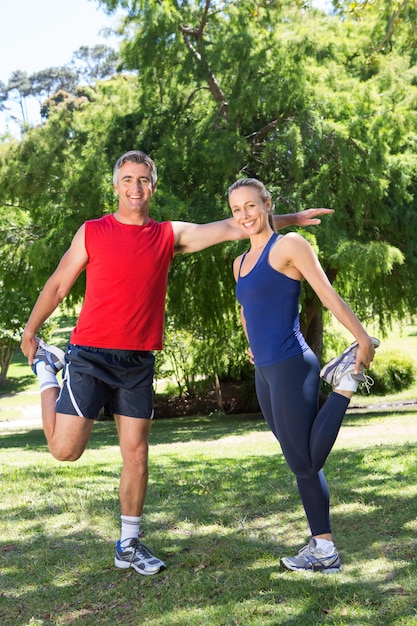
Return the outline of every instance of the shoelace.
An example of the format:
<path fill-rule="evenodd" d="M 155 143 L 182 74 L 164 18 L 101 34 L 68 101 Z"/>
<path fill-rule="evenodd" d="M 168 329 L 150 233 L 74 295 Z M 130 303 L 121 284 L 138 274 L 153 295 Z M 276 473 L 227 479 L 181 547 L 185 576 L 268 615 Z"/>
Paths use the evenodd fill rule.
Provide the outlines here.
<path fill-rule="evenodd" d="M 143 544 L 137 540 L 137 541 L 134 545 L 133 541 L 127 548 L 130 548 L 132 551 L 129 561 L 132 562 L 137 554 L 147 559 L 149 559 L 153 558 L 153 557 L 144 544 Z"/>
<path fill-rule="evenodd" d="M 365 387 L 368 394 L 370 393 L 370 389 L 374 384 L 374 379 L 368 375 L 367 374 L 363 374 L 365 380 L 360 383 L 360 385 L 362 385 Z"/>

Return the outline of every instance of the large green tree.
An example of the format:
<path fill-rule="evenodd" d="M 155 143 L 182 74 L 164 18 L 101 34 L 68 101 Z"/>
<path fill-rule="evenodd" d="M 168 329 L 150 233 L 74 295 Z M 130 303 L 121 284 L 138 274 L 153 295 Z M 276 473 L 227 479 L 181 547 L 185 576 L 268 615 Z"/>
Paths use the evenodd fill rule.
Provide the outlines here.
<path fill-rule="evenodd" d="M 101 2 L 111 9 L 119 5 L 129 9 L 125 23 L 127 35 L 122 50 L 126 68 L 137 72 L 141 88 L 139 99 L 145 140 L 153 149 L 162 170 L 163 184 L 190 207 L 184 218 L 203 221 L 221 214 L 212 208 L 223 206 L 225 185 L 241 173 L 262 178 L 276 194 L 278 210 L 298 210 L 306 206 L 330 205 L 337 213 L 315 232 L 318 253 L 330 279 L 363 319 L 373 318 L 385 329 L 394 318 L 416 308 L 416 295 L 412 286 L 415 267 L 415 243 L 410 234 L 415 226 L 415 73 L 411 51 L 407 55 L 400 32 L 390 50 L 377 50 L 375 33 L 389 24 L 388 2 L 371 3 L 377 14 L 365 10 L 367 3 L 355 3 L 362 13 L 340 9 L 343 19 L 310 11 L 307 3 L 281 2 L 151 1 L 119 2 L 108 0 Z M 201 281 L 206 263 L 212 268 L 225 267 L 236 250 L 232 245 L 229 257 L 227 247 L 192 260 L 180 259 L 182 267 L 170 290 L 170 311 L 185 322 L 191 321 L 179 316 L 184 300 L 193 302 L 194 320 L 203 320 L 208 328 L 221 318 L 219 311 L 224 304 L 220 289 L 215 290 L 218 308 L 210 319 L 207 310 L 207 291 L 213 283 Z M 306 288 L 302 314 L 304 329 L 315 350 L 320 354 L 322 330 L 321 307 L 312 293 Z"/>
<path fill-rule="evenodd" d="M 227 216 L 226 186 L 242 174 L 262 178 L 274 194 L 277 212 L 291 212 L 310 206 L 331 206 L 337 212 L 308 234 L 331 281 L 364 321 L 371 320 L 383 328 L 415 308 L 416 233 L 416 73 L 413 63 L 413 51 L 404 44 L 412 29 L 397 30 L 389 50 L 376 48 L 378 19 L 364 11 L 360 20 L 355 13 L 324 15 L 303 2 L 130 0 L 101 2 L 110 10 L 121 6 L 126 12 L 121 56 L 125 73 L 67 98 L 50 98 L 46 123 L 31 131 L 5 156 L 0 172 L 0 196 L 25 211 L 38 236 L 29 242 L 26 251 L 36 292 L 57 263 L 79 223 L 114 208 L 110 171 L 118 155 L 131 148 L 141 148 L 154 156 L 161 178 L 152 208 L 155 219 L 180 219 L 202 222 Z M 172 270 L 168 302 L 169 326 L 191 330 L 196 342 L 195 373 L 237 374 L 244 368 L 244 337 L 239 328 L 231 268 L 232 259 L 246 244 L 226 244 L 195 255 L 176 257 Z M 314 294 L 305 287 L 302 305 L 303 328 L 313 348 L 321 355 L 322 309 Z M 82 280 L 72 292 L 74 303 L 82 295 Z"/>

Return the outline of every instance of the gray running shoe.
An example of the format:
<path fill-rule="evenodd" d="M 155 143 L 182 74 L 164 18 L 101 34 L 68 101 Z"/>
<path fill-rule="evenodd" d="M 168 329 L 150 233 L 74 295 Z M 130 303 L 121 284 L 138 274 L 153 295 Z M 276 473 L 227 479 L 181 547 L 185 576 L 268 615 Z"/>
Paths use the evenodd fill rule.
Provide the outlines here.
<path fill-rule="evenodd" d="M 143 575 L 152 575 L 158 573 L 166 567 L 164 562 L 151 554 L 144 544 L 140 543 L 138 539 L 133 538 L 122 541 L 117 541 L 116 545 L 115 566 L 122 569 L 126 569 L 132 567 L 139 573 Z M 126 544 L 123 548 L 122 543 Z"/>
<path fill-rule="evenodd" d="M 281 564 L 283 568 L 294 571 L 306 571 L 326 573 L 326 574 L 339 572 L 341 569 L 341 565 L 338 553 L 336 549 L 329 555 L 317 547 L 315 539 L 312 538 L 306 546 L 302 548 L 296 556 L 292 557 L 285 557 L 281 559 Z"/>
<path fill-rule="evenodd" d="M 65 366 L 65 352 L 58 347 L 49 345 L 40 338 L 36 337 L 38 343 L 38 347 L 36 351 L 32 367 L 33 372 L 36 374 L 36 368 L 40 362 L 44 362 L 47 371 L 56 374 Z"/>
<path fill-rule="evenodd" d="M 356 362 L 356 353 L 358 346 L 358 342 L 354 342 L 342 352 L 342 354 L 333 359 L 323 367 L 320 373 L 321 378 L 324 380 L 334 388 L 338 386 L 342 378 L 347 374 L 351 374 L 352 378 L 365 385 L 369 394 L 369 389 L 374 383 L 373 379 L 365 374 L 363 365 L 360 366 L 360 371 L 355 374 L 354 370 Z M 375 348 L 376 348 L 380 345 L 380 341 L 376 338 L 372 337 L 372 341 Z"/>

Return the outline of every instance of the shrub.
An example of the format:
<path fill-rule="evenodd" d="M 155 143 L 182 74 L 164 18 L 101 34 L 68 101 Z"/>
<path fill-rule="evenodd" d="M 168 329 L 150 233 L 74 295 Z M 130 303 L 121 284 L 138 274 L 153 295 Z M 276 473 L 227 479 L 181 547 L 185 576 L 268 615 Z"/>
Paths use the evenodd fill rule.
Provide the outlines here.
<path fill-rule="evenodd" d="M 373 378 L 375 383 L 372 390 L 373 393 L 381 394 L 394 393 L 405 389 L 410 386 L 414 382 L 416 374 L 413 360 L 408 356 L 402 355 L 394 351 L 385 351 L 378 354 L 369 371 L 365 372 Z"/>

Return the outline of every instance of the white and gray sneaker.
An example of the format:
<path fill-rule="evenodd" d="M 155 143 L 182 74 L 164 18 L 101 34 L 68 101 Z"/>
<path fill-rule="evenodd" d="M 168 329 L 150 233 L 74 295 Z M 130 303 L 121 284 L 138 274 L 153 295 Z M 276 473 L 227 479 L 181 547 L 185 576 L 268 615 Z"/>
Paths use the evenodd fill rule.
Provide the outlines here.
<path fill-rule="evenodd" d="M 292 557 L 285 557 L 281 559 L 281 566 L 286 569 L 294 571 L 305 571 L 327 573 L 338 573 L 341 569 L 341 565 L 339 555 L 335 547 L 329 554 L 317 547 L 316 541 L 313 537 L 307 545 L 300 550 L 296 556 Z"/>
<path fill-rule="evenodd" d="M 139 573 L 143 575 L 152 575 L 157 573 L 166 568 L 165 563 L 150 553 L 150 551 L 137 538 L 130 538 L 121 542 L 119 539 L 116 543 L 115 566 L 122 569 L 133 568 Z"/>
<path fill-rule="evenodd" d="M 36 369 L 40 362 L 44 362 L 46 370 L 56 375 L 65 365 L 65 352 L 56 346 L 49 345 L 37 336 L 36 338 L 38 346 L 34 356 L 34 360 L 32 364 L 32 369 L 35 374 L 37 373 Z"/>
<path fill-rule="evenodd" d="M 353 379 L 360 383 L 364 384 L 369 394 L 370 387 L 374 384 L 373 379 L 364 373 L 364 368 L 362 364 L 360 367 L 360 371 L 355 374 L 354 371 L 356 363 L 356 354 L 358 346 L 358 342 L 354 342 L 349 346 L 339 355 L 326 364 L 321 370 L 320 374 L 321 378 L 334 388 L 338 387 L 342 378 L 349 373 Z M 376 348 L 380 345 L 380 341 L 377 338 L 371 337 L 374 347 Z"/>

